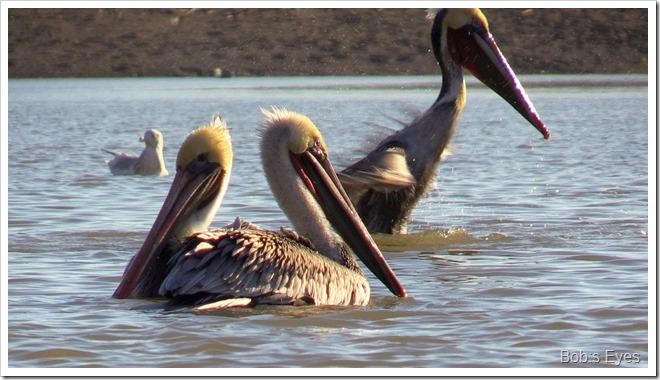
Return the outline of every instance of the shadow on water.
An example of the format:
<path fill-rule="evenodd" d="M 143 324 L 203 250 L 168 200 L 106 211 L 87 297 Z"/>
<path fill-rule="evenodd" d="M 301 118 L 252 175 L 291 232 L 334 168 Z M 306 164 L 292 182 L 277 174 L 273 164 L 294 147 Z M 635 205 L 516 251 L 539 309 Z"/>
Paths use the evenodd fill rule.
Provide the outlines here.
<path fill-rule="evenodd" d="M 499 233 L 492 233 L 482 237 L 476 237 L 471 235 L 466 228 L 460 227 L 455 228 L 443 229 L 433 229 L 402 235 L 373 234 L 374 240 L 383 251 L 397 252 L 412 251 L 432 251 L 440 249 L 447 249 L 450 254 L 462 255 L 474 253 L 475 251 L 459 249 L 450 249 L 453 247 L 463 247 L 488 242 L 504 242 L 512 240 L 512 238 Z"/>
<path fill-rule="evenodd" d="M 373 297 L 368 306 L 335 306 L 331 305 L 321 306 L 316 305 L 302 306 L 276 305 L 259 305 L 247 307 L 234 307 L 202 311 L 198 311 L 188 307 L 168 309 L 167 300 L 161 299 L 139 300 L 140 304 L 129 309 L 133 311 L 146 313 L 179 314 L 192 314 L 221 317 L 234 319 L 251 318 L 261 319 L 265 317 L 264 321 L 269 321 L 268 317 L 276 317 L 275 321 L 282 324 L 282 319 L 286 320 L 318 317 L 331 318 L 347 313 L 351 314 L 358 313 L 365 314 L 380 313 L 389 310 L 397 310 L 403 308 L 407 308 L 416 302 L 413 298 L 399 298 L 391 295 L 383 297 Z"/>

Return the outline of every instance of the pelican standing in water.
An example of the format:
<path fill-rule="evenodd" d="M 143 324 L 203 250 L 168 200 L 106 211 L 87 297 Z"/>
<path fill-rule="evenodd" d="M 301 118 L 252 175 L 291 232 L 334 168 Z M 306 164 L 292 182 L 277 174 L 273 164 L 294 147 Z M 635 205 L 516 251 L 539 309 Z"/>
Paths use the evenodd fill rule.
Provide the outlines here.
<path fill-rule="evenodd" d="M 433 19 L 431 38 L 433 52 L 442 72 L 442 86 L 439 96 L 430 108 L 405 127 L 384 139 L 377 147 L 364 158 L 344 170 L 339 177 L 363 221 L 371 233 L 401 234 L 406 232 L 407 221 L 412 211 L 431 183 L 442 154 L 453 134 L 466 101 L 466 89 L 463 73 L 464 68 L 503 98 L 548 139 L 550 134 L 509 65 L 497 46 L 489 30 L 487 19 L 479 9 L 447 9 L 430 11 L 428 17 Z"/>
<path fill-rule="evenodd" d="M 140 156 L 132 155 L 121 152 L 113 152 L 102 148 L 102 150 L 113 155 L 113 159 L 107 162 L 111 172 L 114 175 L 133 175 L 156 176 L 166 176 L 169 174 L 164 165 L 163 152 L 164 141 L 161 132 L 155 129 L 150 129 L 145 132 L 143 136 L 138 140 L 145 143 L 145 147 Z"/>
<path fill-rule="evenodd" d="M 191 305 L 198 310 L 261 304 L 367 305 L 370 298 L 370 287 L 353 253 L 397 296 L 406 297 L 406 291 L 390 268 L 355 211 L 340 184 L 327 155 L 327 148 L 321 134 L 308 117 L 285 110 L 266 111 L 261 146 L 262 161 L 267 180 L 278 203 L 292 223 L 298 233 L 283 229 L 279 232 L 264 230 L 247 223 L 236 222 L 228 228 L 208 230 L 209 225 L 221 203 L 228 186 L 232 162 L 232 150 L 227 128 L 218 116 L 211 124 L 193 131 L 182 144 L 178 154 L 175 178 L 162 208 L 143 245 L 128 265 L 114 296 L 118 298 L 163 296 L 171 299 L 172 305 Z"/>

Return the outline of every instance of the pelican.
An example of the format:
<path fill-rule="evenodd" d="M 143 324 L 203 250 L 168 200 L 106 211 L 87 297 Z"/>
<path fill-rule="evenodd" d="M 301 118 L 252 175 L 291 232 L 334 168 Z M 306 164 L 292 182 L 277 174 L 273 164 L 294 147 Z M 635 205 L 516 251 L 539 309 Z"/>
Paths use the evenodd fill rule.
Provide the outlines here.
<path fill-rule="evenodd" d="M 212 124 L 193 131 L 183 143 L 178 153 L 175 177 L 160 213 L 142 246 L 128 265 L 114 294 L 116 298 L 162 296 L 170 299 L 170 305 L 185 305 L 201 311 L 261 304 L 367 305 L 370 298 L 369 284 L 354 257 L 353 252 L 397 296 L 406 297 L 406 291 L 390 268 L 355 211 L 340 184 L 327 155 L 327 148 L 319 131 L 308 117 L 285 110 L 275 108 L 264 112 L 265 118 L 261 144 L 261 157 L 267 180 L 278 203 L 292 223 L 297 232 L 285 229 L 278 232 L 261 229 L 239 220 L 227 228 L 208 230 L 209 225 L 220 205 L 228 186 L 232 163 L 231 143 L 226 125 L 217 116 Z"/>
<path fill-rule="evenodd" d="M 386 138 L 364 158 L 354 163 L 339 174 L 340 179 L 363 221 L 371 233 L 401 234 L 406 232 L 407 221 L 412 211 L 434 178 L 437 165 L 455 130 L 466 101 L 466 89 L 463 73 L 464 68 L 503 98 L 548 139 L 550 134 L 490 33 L 487 19 L 479 9 L 448 9 L 429 11 L 428 18 L 433 19 L 431 39 L 434 54 L 442 72 L 442 86 L 438 97 L 431 107 L 406 126 Z"/>
<path fill-rule="evenodd" d="M 113 159 L 107 162 L 111 172 L 114 175 L 123 175 L 166 176 L 169 174 L 164 165 L 163 152 L 163 136 L 158 130 L 154 129 L 146 130 L 144 134 L 138 140 L 145 143 L 145 147 L 140 156 L 132 155 L 121 152 L 115 152 L 104 149 L 102 150 L 113 155 Z"/>

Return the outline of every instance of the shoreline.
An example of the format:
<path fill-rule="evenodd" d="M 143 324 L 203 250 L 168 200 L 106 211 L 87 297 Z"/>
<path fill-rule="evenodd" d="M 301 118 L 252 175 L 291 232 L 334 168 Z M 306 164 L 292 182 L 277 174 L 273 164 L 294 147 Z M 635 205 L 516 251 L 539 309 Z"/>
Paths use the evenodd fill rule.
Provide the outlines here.
<path fill-rule="evenodd" d="M 11 81 L 48 80 L 56 81 L 61 80 L 125 80 L 154 81 L 184 79 L 200 80 L 209 84 L 208 88 L 221 88 L 252 89 L 256 88 L 273 89 L 330 89 L 383 88 L 410 89 L 439 87 L 441 83 L 441 75 L 407 75 L 313 76 L 306 77 L 300 76 L 233 77 L 229 78 L 197 77 L 88 77 L 28 78 L 8 78 Z M 517 76 L 525 88 L 562 87 L 625 87 L 648 86 L 649 74 L 524 74 Z M 467 87 L 486 87 L 483 83 L 468 74 L 465 78 Z M 293 85 L 284 83 L 290 80 L 295 81 L 303 79 L 307 82 L 303 85 Z"/>

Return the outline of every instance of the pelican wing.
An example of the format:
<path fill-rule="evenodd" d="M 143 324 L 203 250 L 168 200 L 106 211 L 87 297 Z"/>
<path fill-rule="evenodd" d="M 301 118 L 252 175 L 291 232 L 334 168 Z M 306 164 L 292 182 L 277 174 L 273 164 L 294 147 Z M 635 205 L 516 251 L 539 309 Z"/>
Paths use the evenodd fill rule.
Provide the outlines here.
<path fill-rule="evenodd" d="M 405 150 L 399 147 L 390 147 L 382 150 L 375 150 L 363 159 L 357 162 L 337 175 L 344 188 L 354 204 L 356 204 L 362 194 L 369 189 L 385 193 L 416 185 L 416 181 L 409 169 L 407 164 Z"/>
<path fill-rule="evenodd" d="M 367 304 L 369 297 L 369 286 L 362 274 L 346 268 L 282 234 L 271 231 L 250 229 L 220 229 L 193 236 L 170 260 L 171 270 L 160 289 L 160 295 L 176 300 L 186 300 L 195 305 L 203 305 L 229 299 L 251 299 L 253 303 L 284 304 Z"/>

